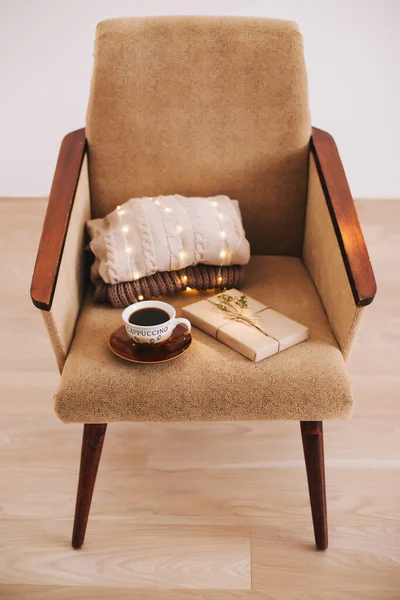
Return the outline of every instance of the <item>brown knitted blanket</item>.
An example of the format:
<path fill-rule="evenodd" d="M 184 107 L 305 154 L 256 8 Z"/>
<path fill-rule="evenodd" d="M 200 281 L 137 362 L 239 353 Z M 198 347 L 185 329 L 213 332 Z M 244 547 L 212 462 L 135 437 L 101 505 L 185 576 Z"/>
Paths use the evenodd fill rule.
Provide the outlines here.
<path fill-rule="evenodd" d="M 150 276 L 143 277 L 135 281 L 115 284 L 107 284 L 101 281 L 96 284 L 94 295 L 95 302 L 102 303 L 110 302 L 115 308 L 122 308 L 142 300 L 148 300 L 155 297 L 172 295 L 178 292 L 184 291 L 188 287 L 200 290 L 204 290 L 216 288 L 239 288 L 243 282 L 244 274 L 244 266 L 236 265 L 223 267 L 199 264 L 195 266 L 173 271 L 158 272 Z"/>

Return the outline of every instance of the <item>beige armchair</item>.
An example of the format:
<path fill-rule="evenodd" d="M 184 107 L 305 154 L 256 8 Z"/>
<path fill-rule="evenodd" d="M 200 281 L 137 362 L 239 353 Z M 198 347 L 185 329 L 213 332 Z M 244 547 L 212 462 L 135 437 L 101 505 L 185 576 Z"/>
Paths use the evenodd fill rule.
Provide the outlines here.
<path fill-rule="evenodd" d="M 333 139 L 320 129 L 311 129 L 301 35 L 295 23 L 268 19 L 224 17 L 154 17 L 108 20 L 97 27 L 94 68 L 86 128 L 68 134 L 62 144 L 48 206 L 31 289 L 32 302 L 42 311 L 62 377 L 55 398 L 55 412 L 64 423 L 85 423 L 72 546 L 79 548 L 83 544 L 93 490 L 107 424 L 116 421 L 168 421 L 299 420 L 301 427 L 317 549 L 327 548 L 327 530 L 322 420 L 350 417 L 353 399 L 346 363 L 362 312 L 373 299 L 377 287 L 344 171 Z M 245 292 L 309 327 L 309 340 L 256 365 L 199 330 L 194 330 L 192 350 L 176 362 L 153 366 L 127 364 L 112 355 L 107 346 L 108 337 L 120 323 L 120 310 L 93 303 L 84 256 L 84 223 L 91 217 L 103 216 L 130 197 L 173 193 L 206 196 L 222 193 L 239 200 L 253 257 L 246 271 Z M 168 300 L 178 309 L 199 297 L 184 293 Z"/>

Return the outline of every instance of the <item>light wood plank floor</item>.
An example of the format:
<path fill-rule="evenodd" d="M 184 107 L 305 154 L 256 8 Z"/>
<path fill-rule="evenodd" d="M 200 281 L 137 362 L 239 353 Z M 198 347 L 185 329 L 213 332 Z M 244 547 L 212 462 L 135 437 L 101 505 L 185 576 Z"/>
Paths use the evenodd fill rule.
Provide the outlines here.
<path fill-rule="evenodd" d="M 400 201 L 364 201 L 358 207 L 378 281 L 378 296 L 366 315 L 350 363 L 357 403 L 352 421 L 325 423 L 330 548 L 324 553 L 315 552 L 299 430 L 297 423 L 127 424 L 109 426 L 84 549 L 76 553 L 70 546 L 70 540 L 82 427 L 62 425 L 52 413 L 52 395 L 59 379 L 40 314 L 30 303 L 29 286 L 45 205 L 45 200 L 0 200 L 0 279 L 8 283 L 2 286 L 0 305 L 0 384 L 1 388 L 0 595 L 2 599 L 44 600 L 97 599 L 191 600 L 326 599 L 394 600 L 400 598 L 400 459 L 399 455 L 400 327 Z"/>

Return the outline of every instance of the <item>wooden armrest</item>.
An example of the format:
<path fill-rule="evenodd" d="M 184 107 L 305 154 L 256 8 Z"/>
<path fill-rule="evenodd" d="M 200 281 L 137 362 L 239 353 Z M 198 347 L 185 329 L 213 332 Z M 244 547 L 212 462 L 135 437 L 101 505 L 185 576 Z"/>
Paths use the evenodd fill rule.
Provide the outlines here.
<path fill-rule="evenodd" d="M 376 283 L 365 242 L 354 203 L 337 147 L 331 135 L 324 131 L 313 127 L 310 149 L 314 157 L 323 190 L 343 259 L 356 306 L 365 306 L 371 303 L 376 293 Z"/>
<path fill-rule="evenodd" d="M 62 256 L 75 194 L 86 149 L 85 129 L 81 128 L 66 135 L 62 142 L 54 176 L 39 246 L 30 292 L 34 305 L 41 310 L 50 311 L 57 281 Z"/>

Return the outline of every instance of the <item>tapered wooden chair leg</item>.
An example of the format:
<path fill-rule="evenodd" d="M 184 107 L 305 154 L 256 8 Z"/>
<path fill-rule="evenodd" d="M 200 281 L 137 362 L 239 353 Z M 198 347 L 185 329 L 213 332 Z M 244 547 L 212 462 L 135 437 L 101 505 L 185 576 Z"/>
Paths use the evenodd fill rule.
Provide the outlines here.
<path fill-rule="evenodd" d="M 328 546 L 328 535 L 327 516 L 326 499 L 325 476 L 324 454 L 323 431 L 322 421 L 301 421 L 301 427 L 302 439 L 306 466 L 311 507 L 315 538 L 316 546 L 318 550 L 325 550 Z"/>
<path fill-rule="evenodd" d="M 77 494 L 72 541 L 72 545 L 75 549 L 79 549 L 83 545 L 93 493 L 106 430 L 108 424 L 85 424 L 83 434 L 81 457 L 79 478 Z"/>

